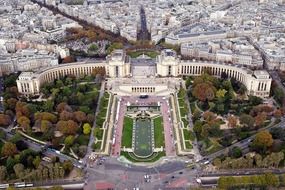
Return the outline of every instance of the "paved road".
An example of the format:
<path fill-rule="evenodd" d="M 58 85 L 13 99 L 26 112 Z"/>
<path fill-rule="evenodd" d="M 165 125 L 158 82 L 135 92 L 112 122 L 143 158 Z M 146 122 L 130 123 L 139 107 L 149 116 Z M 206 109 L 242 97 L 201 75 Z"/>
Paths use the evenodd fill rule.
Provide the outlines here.
<path fill-rule="evenodd" d="M 144 6 L 141 6 L 140 11 L 140 23 L 141 27 L 140 29 L 137 38 L 138 36 L 138 40 L 149 40 L 149 37 L 150 35 L 147 29 L 147 24 L 145 11 L 143 7 Z"/>
<path fill-rule="evenodd" d="M 87 175 L 88 179 L 85 189 L 88 190 L 94 189 L 95 185 L 99 183 L 111 184 L 115 189 L 132 189 L 138 186 L 140 189 L 149 190 L 167 189 L 168 188 L 172 189 L 177 187 L 179 188 L 186 189 L 191 184 L 195 184 L 196 175 L 198 170 L 191 170 L 187 168 L 185 163 L 181 160 L 170 160 L 163 163 L 157 166 L 147 167 L 149 166 L 135 166 L 127 164 L 122 163 L 118 161 L 114 158 L 109 157 L 102 165 L 96 165 L 91 168 L 87 168 Z M 150 182 L 146 182 L 144 179 L 145 174 L 151 176 Z"/>

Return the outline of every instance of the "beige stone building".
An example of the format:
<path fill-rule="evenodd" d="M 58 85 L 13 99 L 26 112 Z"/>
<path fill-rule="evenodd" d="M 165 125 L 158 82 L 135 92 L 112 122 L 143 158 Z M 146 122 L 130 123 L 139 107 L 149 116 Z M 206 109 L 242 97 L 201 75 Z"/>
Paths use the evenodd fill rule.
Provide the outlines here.
<path fill-rule="evenodd" d="M 205 72 L 205 70 L 215 76 L 220 77 L 224 72 L 229 78 L 234 78 L 242 83 L 246 86 L 248 94 L 263 97 L 269 97 L 272 79 L 266 70 L 259 70 L 253 71 L 241 66 L 230 64 L 226 64 L 215 62 L 185 61 L 180 60 L 175 51 L 171 50 L 163 50 L 160 55 L 156 57 L 155 73 L 151 75 L 137 77 L 132 74 L 132 60 L 121 50 L 115 50 L 111 55 L 107 57 L 105 61 L 93 62 L 80 62 L 69 64 L 65 64 L 47 68 L 34 73 L 30 72 L 24 72 L 18 77 L 17 84 L 19 92 L 26 95 L 30 95 L 39 94 L 41 85 L 47 82 L 51 82 L 59 78 L 67 75 L 82 76 L 91 74 L 93 69 L 97 67 L 105 67 L 108 78 L 108 88 L 119 94 L 133 94 L 135 95 L 143 93 L 161 95 L 168 90 L 169 92 L 173 92 L 180 87 L 180 76 L 198 76 Z M 150 65 L 146 65 L 146 69 L 150 69 Z"/>

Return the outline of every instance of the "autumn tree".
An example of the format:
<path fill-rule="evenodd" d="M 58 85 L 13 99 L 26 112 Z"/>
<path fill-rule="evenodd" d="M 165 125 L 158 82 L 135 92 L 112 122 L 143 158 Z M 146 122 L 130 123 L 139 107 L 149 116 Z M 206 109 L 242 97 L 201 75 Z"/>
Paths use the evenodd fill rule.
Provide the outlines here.
<path fill-rule="evenodd" d="M 75 118 L 78 123 L 82 123 L 82 122 L 86 121 L 87 118 L 85 113 L 81 111 L 77 111 L 73 113 Z"/>
<path fill-rule="evenodd" d="M 216 116 L 213 112 L 207 111 L 205 113 L 204 111 L 203 117 L 207 122 L 211 121 L 217 118 L 216 117 Z"/>
<path fill-rule="evenodd" d="M 198 84 L 194 87 L 192 92 L 194 96 L 195 97 L 201 101 L 205 102 L 206 101 L 210 101 L 214 99 L 215 95 L 215 87 L 207 83 L 202 83 Z"/>
<path fill-rule="evenodd" d="M 40 126 L 41 132 L 45 133 L 52 127 L 52 123 L 50 121 L 46 120 L 41 120 L 40 122 Z"/>
<path fill-rule="evenodd" d="M 267 117 L 267 114 L 264 112 L 260 112 L 262 113 L 258 113 L 258 115 L 254 118 L 255 120 L 255 125 L 259 127 L 263 125 Z"/>
<path fill-rule="evenodd" d="M 0 126 L 8 126 L 11 122 L 10 116 L 4 114 L 0 114 Z"/>
<path fill-rule="evenodd" d="M 16 104 L 16 109 L 15 107 L 17 119 L 18 118 L 22 116 L 24 116 L 29 117 L 30 115 L 30 111 L 28 107 L 27 103 L 18 101 Z"/>
<path fill-rule="evenodd" d="M 228 119 L 228 126 L 231 128 L 233 128 L 237 126 L 237 118 L 234 116 L 229 116 Z"/>
<path fill-rule="evenodd" d="M 53 123 L 56 123 L 57 121 L 57 116 L 51 113 L 47 112 L 36 112 L 34 115 L 35 120 L 45 120 L 49 121 Z"/>
<path fill-rule="evenodd" d="M 74 114 L 70 112 L 66 111 L 62 111 L 60 114 L 60 120 L 65 120 L 63 121 L 72 120 L 74 119 Z"/>
<path fill-rule="evenodd" d="M 273 139 L 271 134 L 267 131 L 261 131 L 257 133 L 255 138 L 253 142 L 252 143 L 252 147 L 257 150 L 263 152 L 267 150 L 267 148 L 271 147 L 273 143 Z"/>
<path fill-rule="evenodd" d="M 7 157 L 15 155 L 17 152 L 17 148 L 15 144 L 10 142 L 6 142 L 3 146 L 1 152 L 2 156 Z"/>
<path fill-rule="evenodd" d="M 15 98 L 8 98 L 10 99 L 6 99 L 8 100 L 6 101 L 8 109 L 14 110 L 16 106 L 16 104 L 18 100 Z"/>
<path fill-rule="evenodd" d="M 78 124 L 72 120 L 67 120 L 69 121 L 59 121 L 56 125 L 59 131 L 60 130 L 63 134 L 68 135 L 75 135 L 78 129 Z"/>
<path fill-rule="evenodd" d="M 56 111 L 60 113 L 63 111 L 73 112 L 72 111 L 72 109 L 67 103 L 63 102 L 59 104 L 58 104 L 56 108 Z"/>
<path fill-rule="evenodd" d="M 27 130 L 30 126 L 30 119 L 29 118 L 25 116 L 22 116 L 18 118 L 17 121 L 19 123 L 20 127 L 21 127 L 25 130 Z"/>

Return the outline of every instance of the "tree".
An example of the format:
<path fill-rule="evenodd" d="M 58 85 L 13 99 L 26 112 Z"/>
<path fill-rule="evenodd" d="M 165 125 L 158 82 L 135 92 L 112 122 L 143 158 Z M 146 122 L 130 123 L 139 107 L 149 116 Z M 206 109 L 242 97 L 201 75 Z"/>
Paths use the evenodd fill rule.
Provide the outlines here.
<path fill-rule="evenodd" d="M 34 114 L 35 120 L 45 120 L 49 121 L 53 123 L 56 123 L 57 121 L 57 116 L 51 113 L 45 112 L 38 112 Z"/>
<path fill-rule="evenodd" d="M 216 97 L 219 99 L 223 99 L 224 98 L 226 93 L 227 93 L 227 90 L 223 89 L 219 89 L 216 93 Z"/>
<path fill-rule="evenodd" d="M 21 127 L 25 130 L 27 130 L 30 126 L 30 122 L 29 118 L 25 116 L 22 116 L 18 118 L 17 121 Z"/>
<path fill-rule="evenodd" d="M 253 117 L 247 114 L 242 114 L 240 117 L 240 123 L 248 127 L 252 127 L 254 125 L 254 121 L 255 122 Z"/>
<path fill-rule="evenodd" d="M 35 159 L 34 157 L 33 164 L 35 168 L 38 168 L 41 162 L 41 158 L 38 156 L 37 155 Z"/>
<path fill-rule="evenodd" d="M 216 158 L 213 160 L 213 165 L 217 167 L 218 168 L 220 168 L 222 163 L 221 160 L 222 159 Z"/>
<path fill-rule="evenodd" d="M 215 119 L 216 119 L 216 115 L 212 112 L 210 111 L 206 111 L 205 113 L 204 111 L 203 117 L 207 122 L 211 121 Z"/>
<path fill-rule="evenodd" d="M 60 120 L 65 120 L 63 121 L 72 120 L 74 119 L 74 114 L 70 112 L 66 111 L 62 111 L 60 114 Z"/>
<path fill-rule="evenodd" d="M 68 147 L 70 147 L 74 142 L 74 138 L 75 140 L 74 136 L 70 135 L 66 137 L 64 141 L 64 144 Z"/>
<path fill-rule="evenodd" d="M 84 155 L 85 155 L 87 150 L 87 146 L 85 145 L 81 145 L 80 147 L 79 145 L 78 154 L 80 157 L 84 157 Z"/>
<path fill-rule="evenodd" d="M 281 104 L 283 103 L 283 100 L 285 96 L 284 93 L 281 88 L 277 87 L 273 88 L 272 87 L 273 93 L 273 95 L 276 101 Z"/>
<path fill-rule="evenodd" d="M 210 101 L 214 99 L 215 95 L 215 87 L 212 85 L 208 83 L 200 83 L 196 85 L 195 86 L 193 89 L 193 93 L 192 91 L 193 96 L 200 100 L 201 101 L 205 102 L 206 101 Z"/>
<path fill-rule="evenodd" d="M 247 89 L 245 85 L 243 84 L 241 84 L 239 89 L 238 92 L 239 94 L 244 95 L 247 91 Z"/>
<path fill-rule="evenodd" d="M 0 114 L 0 126 L 8 126 L 11 122 L 10 116 L 4 114 Z"/>
<path fill-rule="evenodd" d="M 262 98 L 255 96 L 249 96 L 249 103 L 250 101 L 251 105 L 256 106 L 262 104 L 263 101 Z"/>
<path fill-rule="evenodd" d="M 58 104 L 56 108 L 56 111 L 60 113 L 63 111 L 66 111 L 71 112 L 72 110 L 72 109 L 67 103 L 63 102 L 59 104 Z"/>
<path fill-rule="evenodd" d="M 228 119 L 228 126 L 232 128 L 236 127 L 237 123 L 237 118 L 234 116 L 229 116 Z"/>
<path fill-rule="evenodd" d="M 80 111 L 76 111 L 75 113 L 74 111 L 74 116 L 77 122 L 81 123 L 85 121 L 86 121 L 86 114 L 84 112 Z"/>
<path fill-rule="evenodd" d="M 197 134 L 195 135 L 200 136 L 202 131 L 202 127 L 203 125 L 202 121 L 198 120 L 197 121 L 196 120 L 194 124 L 193 131 Z"/>
<path fill-rule="evenodd" d="M 4 181 L 6 179 L 7 171 L 6 167 L 4 166 L 0 166 L 0 182 Z"/>
<path fill-rule="evenodd" d="M 231 156 L 234 158 L 240 158 L 242 155 L 242 150 L 238 147 L 234 147 L 230 152 Z"/>
<path fill-rule="evenodd" d="M 88 49 L 89 51 L 93 51 L 94 52 L 98 50 L 98 46 L 95 44 L 91 44 Z"/>
<path fill-rule="evenodd" d="M 6 101 L 7 103 L 7 105 L 9 109 L 14 110 L 15 110 L 16 104 L 18 100 L 15 98 L 10 98 Z"/>
<path fill-rule="evenodd" d="M 16 108 L 15 109 L 17 118 L 21 117 L 19 116 L 24 116 L 29 117 L 30 115 L 30 111 L 27 103 L 18 101 L 16 104 Z"/>
<path fill-rule="evenodd" d="M 254 118 L 255 120 L 255 125 L 259 127 L 263 125 L 267 117 L 267 114 L 264 112 L 260 112 L 262 113 L 258 113 L 258 115 Z"/>
<path fill-rule="evenodd" d="M 69 173 L 73 168 L 73 163 L 69 160 L 65 160 L 63 163 L 63 168 L 66 173 Z"/>
<path fill-rule="evenodd" d="M 88 135 L 89 135 L 91 131 L 91 127 L 89 123 L 85 123 L 83 126 L 83 134 Z"/>
<path fill-rule="evenodd" d="M 15 165 L 14 166 L 13 168 L 15 173 L 18 178 L 22 178 L 23 176 L 24 169 L 24 165 L 20 163 L 19 163 Z"/>
<path fill-rule="evenodd" d="M 254 148 L 259 151 L 263 151 L 262 152 L 266 151 L 266 149 L 272 146 L 273 142 L 272 135 L 267 131 L 261 131 L 257 133 L 255 138 L 253 142 L 252 143 L 253 148 Z"/>
<path fill-rule="evenodd" d="M 67 120 L 69 121 L 59 121 L 56 125 L 56 126 L 58 129 L 59 130 L 64 134 L 67 135 L 75 135 L 78 129 L 78 124 L 72 120 Z"/>
<path fill-rule="evenodd" d="M 12 173 L 13 172 L 13 168 L 16 163 L 17 163 L 16 159 L 15 159 L 11 156 L 10 155 L 6 161 L 6 166 L 5 164 L 8 173 Z"/>
<path fill-rule="evenodd" d="M 7 157 L 15 155 L 17 153 L 17 149 L 15 144 L 10 142 L 6 142 L 3 146 L 1 152 L 2 156 Z"/>
<path fill-rule="evenodd" d="M 92 114 L 87 114 L 87 115 L 86 119 L 89 124 L 93 124 L 94 120 L 94 115 Z"/>
<path fill-rule="evenodd" d="M 48 130 L 52 127 L 52 123 L 51 122 L 46 120 L 42 120 L 40 124 L 40 126 L 41 132 L 45 133 L 49 131 Z"/>
<path fill-rule="evenodd" d="M 54 101 L 52 100 L 48 100 L 44 102 L 43 106 L 43 110 L 47 112 L 52 112 L 53 110 L 54 105 Z"/>

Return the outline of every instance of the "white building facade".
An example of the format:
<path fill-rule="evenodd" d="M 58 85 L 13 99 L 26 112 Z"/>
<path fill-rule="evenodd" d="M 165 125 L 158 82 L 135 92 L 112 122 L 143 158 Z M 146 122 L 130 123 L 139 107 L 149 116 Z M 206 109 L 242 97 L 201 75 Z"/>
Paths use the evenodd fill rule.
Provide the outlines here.
<path fill-rule="evenodd" d="M 17 83 L 18 91 L 23 94 L 28 95 L 32 95 L 39 94 L 41 85 L 47 82 L 52 82 L 56 79 L 58 79 L 67 75 L 82 76 L 91 74 L 93 69 L 97 67 L 104 67 L 110 82 L 114 84 L 113 87 L 119 88 L 120 85 L 125 86 L 123 89 L 131 94 L 144 93 L 154 93 L 156 88 L 162 85 L 158 82 L 157 84 L 155 81 L 164 81 L 165 87 L 166 86 L 170 86 L 171 79 L 169 83 L 165 83 L 168 79 L 174 78 L 176 79 L 182 76 L 197 76 L 203 74 L 206 70 L 216 77 L 220 77 L 224 73 L 230 78 L 234 78 L 242 83 L 246 86 L 248 94 L 264 98 L 269 97 L 272 79 L 271 78 L 267 71 L 260 70 L 253 71 L 241 66 L 229 64 L 223 64 L 216 62 L 182 61 L 173 50 L 163 50 L 156 60 L 156 76 L 152 78 L 140 79 L 145 82 L 140 82 L 132 76 L 131 69 L 131 64 L 128 57 L 123 50 L 116 50 L 104 61 L 86 63 L 88 62 L 81 62 L 69 64 L 65 64 L 47 68 L 34 73 L 30 72 L 23 72 L 18 78 Z M 172 88 L 173 90 L 178 86 L 175 84 Z"/>

